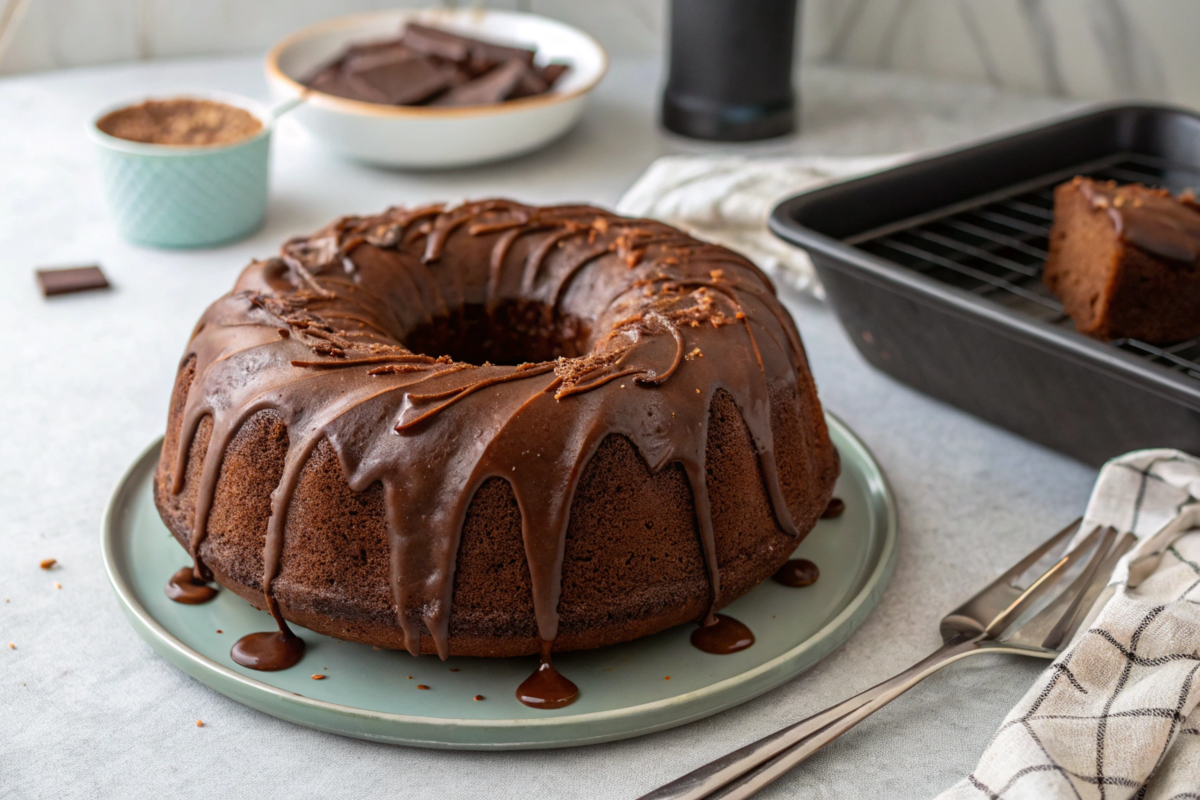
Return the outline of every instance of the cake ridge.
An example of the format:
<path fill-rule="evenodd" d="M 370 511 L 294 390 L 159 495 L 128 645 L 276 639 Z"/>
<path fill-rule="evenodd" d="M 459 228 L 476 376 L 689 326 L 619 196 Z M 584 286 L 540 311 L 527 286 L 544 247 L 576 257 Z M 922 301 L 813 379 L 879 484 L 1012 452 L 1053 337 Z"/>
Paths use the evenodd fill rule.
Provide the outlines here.
<path fill-rule="evenodd" d="M 204 415 L 213 420 L 203 465 L 189 549 L 201 574 L 200 548 L 225 450 L 247 418 L 267 408 L 280 414 L 289 434 L 284 474 L 272 496 L 264 558 L 263 595 L 281 630 L 287 626 L 270 587 L 282 554 L 287 513 L 303 467 L 321 439 L 328 439 L 354 492 L 382 482 L 386 501 L 393 601 L 408 650 L 420 653 L 420 631 L 409 610 L 416 608 L 443 659 L 447 656 L 451 596 L 462 524 L 474 494 L 491 476 L 507 479 L 518 502 L 540 638 L 555 641 L 565 535 L 577 481 L 599 445 L 613 432 L 627 436 L 653 473 L 680 461 L 691 487 L 714 613 L 721 588 L 706 475 L 709 409 L 718 390 L 729 392 L 749 429 L 777 523 L 788 535 L 799 535 L 782 492 L 771 426 L 771 390 L 811 379 L 799 336 L 764 275 L 743 257 L 654 221 L 625 219 L 591 206 L 531 207 L 498 199 L 453 208 L 392 209 L 376 217 L 347 217 L 312 237 L 289 241 L 279 257 L 250 264 L 232 291 L 207 310 L 183 359 L 196 358 L 176 454 L 173 492 L 179 494 L 191 442 Z M 585 354 L 511 366 L 469 364 L 406 349 L 403 335 L 472 304 L 494 310 L 500 302 L 542 303 L 554 323 L 566 316 L 585 318 L 591 332 Z M 415 290 L 405 300 L 420 299 L 420 313 L 407 320 L 386 295 L 399 276 Z M 608 265 L 584 299 L 570 297 L 570 285 L 599 263 Z M 465 274 L 481 264 L 486 272 L 469 287 Z M 447 298 L 443 282 L 456 289 L 457 298 Z M 515 245 L 527 239 L 523 259 Z"/>

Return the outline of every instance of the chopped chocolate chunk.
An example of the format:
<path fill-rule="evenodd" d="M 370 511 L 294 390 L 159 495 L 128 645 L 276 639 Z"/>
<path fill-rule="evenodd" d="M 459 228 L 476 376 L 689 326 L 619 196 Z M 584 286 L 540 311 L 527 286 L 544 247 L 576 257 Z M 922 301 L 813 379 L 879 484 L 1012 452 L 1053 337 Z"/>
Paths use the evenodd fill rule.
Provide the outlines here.
<path fill-rule="evenodd" d="M 399 61 L 382 63 L 357 72 L 354 76 L 382 95 L 387 103 L 397 105 L 406 105 L 418 103 L 452 86 L 456 78 L 456 70 L 438 64 L 431 59 L 412 58 Z"/>
<path fill-rule="evenodd" d="M 309 83 L 310 88 L 329 94 L 349 99 L 382 104 L 386 103 L 386 95 L 365 82 L 358 76 L 345 74 L 338 66 L 325 71 L 314 77 Z"/>
<path fill-rule="evenodd" d="M 473 74 L 481 74 L 501 63 L 515 59 L 529 65 L 533 64 L 536 50 L 500 45 L 471 38 L 440 29 L 409 23 L 406 27 L 400 41 L 412 49 L 423 54 L 437 56 L 458 62 L 466 62 Z"/>
<path fill-rule="evenodd" d="M 568 65 L 560 63 L 550 63 L 541 68 L 541 76 L 548 88 L 553 86 L 562 75 L 570 69 Z"/>
<path fill-rule="evenodd" d="M 568 67 L 564 64 L 534 65 L 534 49 L 497 44 L 418 24 L 408 24 L 398 38 L 350 44 L 340 55 L 318 68 L 304 83 L 314 90 L 358 101 L 394 105 L 466 106 L 498 103 L 506 100 L 545 94 Z"/>
<path fill-rule="evenodd" d="M 59 268 L 40 268 L 35 271 L 37 281 L 44 297 L 88 290 L 108 288 L 109 283 L 98 265 L 90 265 L 81 267 Z"/>
<path fill-rule="evenodd" d="M 399 41 L 406 46 L 424 55 L 431 55 L 457 62 L 465 62 L 470 58 L 471 48 L 469 39 L 442 30 L 409 22 L 404 28 Z"/>
<path fill-rule="evenodd" d="M 385 65 L 394 64 L 410 60 L 423 58 L 422 56 L 409 48 L 393 40 L 388 42 L 378 43 L 367 49 L 361 49 L 351 48 L 340 62 L 340 67 L 345 73 L 353 74 Z"/>
<path fill-rule="evenodd" d="M 515 59 L 504 63 L 480 77 L 454 88 L 435 99 L 431 105 L 438 106 L 465 106 L 482 105 L 502 102 L 510 96 L 527 70 L 527 66 L 521 61 Z"/>
<path fill-rule="evenodd" d="M 517 82 L 508 99 L 514 99 L 543 94 L 548 91 L 549 85 L 536 67 L 525 65 Z"/>

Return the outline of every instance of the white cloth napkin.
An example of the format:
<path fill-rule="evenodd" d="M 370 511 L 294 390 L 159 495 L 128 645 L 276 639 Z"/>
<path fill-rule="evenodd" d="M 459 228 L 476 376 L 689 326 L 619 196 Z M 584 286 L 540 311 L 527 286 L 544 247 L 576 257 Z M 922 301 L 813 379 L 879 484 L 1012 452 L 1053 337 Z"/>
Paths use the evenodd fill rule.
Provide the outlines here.
<path fill-rule="evenodd" d="M 663 157 L 656 160 L 624 195 L 616 206 L 619 213 L 662 220 L 702 239 L 726 246 L 748 257 L 777 282 L 824 297 L 807 253 L 776 238 L 767 228 L 767 218 L 775 203 L 792 194 L 847 176 L 881 169 L 902 160 L 904 156 L 859 157 L 853 158 L 814 157 L 761 158 L 741 156 L 701 155 Z"/>
<path fill-rule="evenodd" d="M 1101 470 L 1080 531 L 1082 535 L 1099 525 L 1135 533 L 1141 540 L 1122 561 L 1095 616 L 1008 715 L 970 776 L 939 796 L 938 800 L 1045 798 L 1176 800 L 1200 797 L 1200 593 L 1200 459 L 1172 450 L 1143 450 L 1114 459 Z"/>

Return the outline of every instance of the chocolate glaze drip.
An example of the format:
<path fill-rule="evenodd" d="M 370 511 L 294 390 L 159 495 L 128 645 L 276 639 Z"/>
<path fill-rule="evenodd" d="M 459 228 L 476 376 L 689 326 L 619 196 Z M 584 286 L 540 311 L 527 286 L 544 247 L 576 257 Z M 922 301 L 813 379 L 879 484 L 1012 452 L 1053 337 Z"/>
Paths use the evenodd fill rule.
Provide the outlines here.
<path fill-rule="evenodd" d="M 690 639 L 692 645 L 707 653 L 721 655 L 729 654 L 746 649 L 754 644 L 755 639 L 753 634 L 747 626 L 733 618 L 720 614 L 711 614 L 703 624 L 692 632 Z"/>
<path fill-rule="evenodd" d="M 840 517 L 845 512 L 845 503 L 841 498 L 833 497 L 821 515 L 822 519 L 831 519 Z"/>
<path fill-rule="evenodd" d="M 1174 197 L 1166 189 L 1152 189 L 1139 184 L 1119 185 L 1111 181 L 1105 183 L 1077 177 L 1075 181 L 1094 209 L 1105 209 L 1123 240 L 1148 253 L 1168 260 L 1191 264 L 1200 260 L 1200 207 L 1191 191 Z"/>
<path fill-rule="evenodd" d="M 168 598 L 176 602 L 187 604 L 201 604 L 212 600 L 217 594 L 218 590 L 195 576 L 193 567 L 185 567 L 175 572 L 165 586 L 165 593 Z"/>
<path fill-rule="evenodd" d="M 810 381 L 797 331 L 765 276 L 749 261 L 723 248 L 698 241 L 660 222 L 622 218 L 590 206 L 531 207 L 496 199 L 447 210 L 439 206 L 342 219 L 310 238 L 290 241 L 279 257 L 250 264 L 232 290 L 204 313 L 183 360 L 195 358 L 195 379 L 187 397 L 175 467 L 175 493 L 181 492 L 188 453 L 202 418 L 212 418 L 212 431 L 202 468 L 189 550 L 197 562 L 225 449 L 245 421 L 260 411 L 274 410 L 287 426 L 289 443 L 282 479 L 274 492 L 265 544 L 263 584 L 266 601 L 285 631 L 271 591 L 281 560 L 287 515 L 302 469 L 319 441 L 327 440 L 336 452 L 349 487 L 358 492 L 381 482 L 386 502 L 393 601 L 408 650 L 417 655 L 424 633 L 444 659 L 448 654 L 448 625 L 461 527 L 474 492 L 492 476 L 510 481 L 520 510 L 539 636 L 548 643 L 556 638 L 564 540 L 575 487 L 589 459 L 608 434 L 623 434 L 633 442 L 653 473 L 680 461 L 691 486 L 714 610 L 722 594 L 704 466 L 709 410 L 715 391 L 724 390 L 735 399 L 754 441 L 768 494 L 781 529 L 797 535 L 780 486 L 770 423 L 770 392 Z M 581 334 L 580 354 L 513 366 L 456 362 L 445 355 L 413 352 L 403 344 L 412 332 L 472 307 L 493 311 L 511 303 L 535 304 L 545 312 L 550 338 L 569 320 Z M 530 457 L 529 442 L 538 442 L 545 457 Z"/>
<path fill-rule="evenodd" d="M 239 639 L 231 649 L 231 658 L 238 664 L 248 668 L 263 671 L 276 671 L 286 669 L 298 663 L 304 654 L 305 647 L 304 642 L 285 625 L 278 631 L 259 632 L 248 634 Z"/>
<path fill-rule="evenodd" d="M 786 586 L 797 588 L 809 586 L 816 582 L 819 577 L 819 570 L 816 564 L 806 559 L 794 559 L 788 561 L 772 576 L 775 581 Z"/>
<path fill-rule="evenodd" d="M 557 671 L 551 663 L 550 642 L 543 641 L 539 667 L 516 689 L 516 697 L 523 705 L 540 709 L 557 709 L 571 704 L 577 699 L 579 691 L 576 685 Z"/>
<path fill-rule="evenodd" d="M 277 631 L 262 632 L 247 634 L 237 641 L 231 650 L 231 658 L 237 663 L 248 668 L 264 671 L 276 671 L 289 668 L 299 662 L 305 651 L 305 642 L 291 631 L 284 618 L 278 603 L 268 589 L 266 595 L 268 609 L 278 627 Z"/>

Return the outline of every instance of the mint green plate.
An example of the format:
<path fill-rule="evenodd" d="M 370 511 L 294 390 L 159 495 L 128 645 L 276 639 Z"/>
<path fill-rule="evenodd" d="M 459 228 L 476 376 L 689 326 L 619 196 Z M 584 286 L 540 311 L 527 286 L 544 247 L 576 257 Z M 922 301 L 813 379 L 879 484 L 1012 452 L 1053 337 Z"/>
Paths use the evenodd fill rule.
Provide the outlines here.
<path fill-rule="evenodd" d="M 125 613 L 138 633 L 164 658 L 214 690 L 258 710 L 301 725 L 358 738 L 425 747 L 465 749 L 517 749 L 574 746 L 638 736 L 700 719 L 751 699 L 802 673 L 844 641 L 877 602 L 892 572 L 896 549 L 896 510 L 887 482 L 868 450 L 838 419 L 828 416 L 832 437 L 841 455 L 843 473 L 835 490 L 848 506 L 842 518 L 821 521 L 795 553 L 818 564 L 822 575 L 815 585 L 797 590 L 766 581 L 724 611 L 749 626 L 758 640 L 749 649 L 727 656 L 708 655 L 689 645 L 690 624 L 607 649 L 555 655 L 555 666 L 581 688 L 578 701 L 562 710 L 540 712 L 518 703 L 513 692 L 536 666 L 536 658 L 495 659 L 419 657 L 346 642 L 299 629 L 308 646 L 304 659 L 292 669 L 267 674 L 244 669 L 230 660 L 229 648 L 244 633 L 272 629 L 271 618 L 225 590 L 211 603 L 190 607 L 169 601 L 162 590 L 167 578 L 189 560 L 162 523 L 153 502 L 151 483 L 161 443 L 156 442 L 143 453 L 117 485 L 103 520 L 102 539 L 107 572 Z M 326 680 L 311 680 L 313 673 L 326 674 Z"/>

